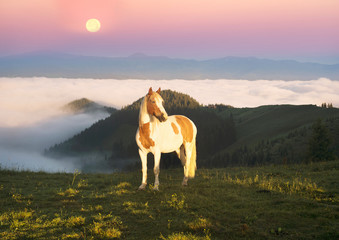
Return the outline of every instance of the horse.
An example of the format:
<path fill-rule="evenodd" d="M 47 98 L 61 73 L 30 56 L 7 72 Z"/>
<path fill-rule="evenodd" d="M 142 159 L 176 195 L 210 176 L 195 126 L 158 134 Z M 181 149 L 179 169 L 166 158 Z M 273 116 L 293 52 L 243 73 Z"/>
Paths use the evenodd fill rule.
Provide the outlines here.
<path fill-rule="evenodd" d="M 154 176 L 155 174 L 154 190 L 159 190 L 159 183 L 160 163 L 161 153 L 165 153 L 176 152 L 178 157 L 181 161 L 184 168 L 184 177 L 182 182 L 182 186 L 186 186 L 189 178 L 194 178 L 196 169 L 196 141 L 197 129 L 194 123 L 187 117 L 180 115 L 176 115 L 168 116 L 168 115 L 163 106 L 164 101 L 160 95 L 161 89 L 159 88 L 155 93 L 151 87 L 142 101 L 139 113 L 139 126 L 136 135 L 136 141 L 139 148 L 139 154 L 142 165 L 142 181 L 139 190 L 143 190 L 147 185 L 147 157 L 148 153 L 152 153 L 154 156 Z"/>

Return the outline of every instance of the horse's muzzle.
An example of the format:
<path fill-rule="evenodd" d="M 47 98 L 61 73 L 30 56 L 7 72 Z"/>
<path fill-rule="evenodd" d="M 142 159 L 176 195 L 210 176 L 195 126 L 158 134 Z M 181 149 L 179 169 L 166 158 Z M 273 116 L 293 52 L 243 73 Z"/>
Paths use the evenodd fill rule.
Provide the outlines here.
<path fill-rule="evenodd" d="M 161 123 L 162 122 L 163 122 L 167 120 L 167 116 L 166 118 L 165 114 L 162 113 L 159 117 L 157 117 Z"/>

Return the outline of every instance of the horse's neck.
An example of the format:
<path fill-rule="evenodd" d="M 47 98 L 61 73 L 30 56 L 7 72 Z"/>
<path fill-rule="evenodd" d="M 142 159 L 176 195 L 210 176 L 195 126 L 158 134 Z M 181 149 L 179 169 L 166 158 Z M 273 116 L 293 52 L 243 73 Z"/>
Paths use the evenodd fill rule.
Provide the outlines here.
<path fill-rule="evenodd" d="M 139 114 L 139 126 L 141 126 L 147 123 L 153 124 L 156 123 L 157 119 L 153 116 L 149 114 L 148 115 L 147 108 L 147 104 L 145 98 L 144 99 L 142 102 Z"/>

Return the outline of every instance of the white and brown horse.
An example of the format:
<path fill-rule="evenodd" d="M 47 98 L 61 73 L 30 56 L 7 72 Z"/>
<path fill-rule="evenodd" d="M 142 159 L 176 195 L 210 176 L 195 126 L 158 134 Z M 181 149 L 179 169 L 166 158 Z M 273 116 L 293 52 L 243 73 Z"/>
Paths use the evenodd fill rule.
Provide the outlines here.
<path fill-rule="evenodd" d="M 141 104 L 139 115 L 139 127 L 136 134 L 136 141 L 139 148 L 139 153 L 142 164 L 142 182 L 139 188 L 140 190 L 145 188 L 147 184 L 147 154 L 151 152 L 154 156 L 154 171 L 155 177 L 154 190 L 158 190 L 159 184 L 159 169 L 161 154 L 162 153 L 176 152 L 184 167 L 184 178 L 182 184 L 187 185 L 188 178 L 194 178 L 196 167 L 196 139 L 197 129 L 194 123 L 186 117 L 181 115 L 176 115 L 168 116 L 163 106 L 163 100 L 160 94 L 160 89 L 155 92 L 150 88 L 148 93 L 144 98 Z"/>

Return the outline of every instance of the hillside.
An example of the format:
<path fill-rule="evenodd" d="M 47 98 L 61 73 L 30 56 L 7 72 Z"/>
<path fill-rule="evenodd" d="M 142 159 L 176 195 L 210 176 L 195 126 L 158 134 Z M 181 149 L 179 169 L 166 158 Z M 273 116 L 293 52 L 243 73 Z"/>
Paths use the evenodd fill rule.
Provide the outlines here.
<path fill-rule="evenodd" d="M 329 130 L 333 141 L 332 148 L 336 155 L 339 156 L 339 109 L 318 107 L 314 105 L 275 105 L 273 106 L 263 106 L 255 108 L 225 108 L 218 113 L 226 118 L 231 114 L 235 123 L 237 134 L 237 141 L 226 149 L 215 155 L 213 160 L 215 163 L 220 161 L 221 166 L 245 164 L 246 165 L 252 165 L 266 163 L 293 163 L 307 161 L 308 143 L 312 132 L 311 125 L 319 119 L 322 119 Z"/>
<path fill-rule="evenodd" d="M 232 113 L 237 129 L 238 145 L 242 145 L 255 140 L 260 141 L 264 139 L 276 137 L 285 133 L 292 129 L 296 129 L 310 124 L 320 118 L 327 119 L 325 118 L 339 117 L 339 109 L 335 108 L 324 108 L 313 105 L 273 105 L 269 106 L 262 106 L 254 108 L 228 108 L 218 114 L 228 117 Z"/>
<path fill-rule="evenodd" d="M 311 125 L 318 119 L 323 119 L 324 123 L 328 129 L 333 140 L 331 147 L 336 156 L 339 157 L 339 109 L 333 108 L 324 108 L 311 105 L 285 105 L 263 106 L 255 108 L 234 108 L 230 106 L 221 105 L 201 106 L 198 102 L 187 95 L 171 91 L 166 89 L 162 94 L 165 101 L 165 107 L 169 114 L 180 114 L 187 115 L 196 123 L 198 130 L 197 142 L 198 160 L 198 167 L 220 167 L 246 165 L 294 163 L 308 161 L 308 144 L 312 132 Z M 139 166 L 135 135 L 138 125 L 138 114 L 141 98 L 139 100 L 112 115 L 108 118 L 100 121 L 84 131 L 62 143 L 56 145 L 50 148 L 47 154 L 54 157 L 67 156 L 87 156 L 94 153 L 108 165 L 114 168 L 123 168 L 134 163 Z M 173 154 L 163 154 L 162 167 L 180 166 L 180 163 Z"/>
<path fill-rule="evenodd" d="M 141 170 L 126 173 L 98 174 L 84 174 L 77 172 L 70 174 L 61 173 L 49 174 L 41 172 L 20 172 L 0 170 L 0 239 L 7 239 L 139 239 L 161 239 L 165 240 L 182 239 L 202 240 L 245 239 L 259 240 L 288 239 L 339 239 L 339 187 L 338 183 L 339 165 L 338 161 L 294 165 L 217 169 L 198 169 L 196 177 L 190 181 L 187 187 L 181 187 L 183 173 L 181 169 L 169 170 L 162 170 L 160 174 L 160 191 L 153 191 L 151 185 L 144 191 L 137 191 L 141 178 Z M 150 182 L 154 174 L 149 170 Z"/>
<path fill-rule="evenodd" d="M 14 56 L 0 57 L 0 77 L 37 77 L 35 76 L 58 78 L 62 77 L 67 78 L 103 78 L 126 79 L 237 79 L 241 79 L 256 80 L 260 79 L 275 80 L 310 80 L 324 77 L 334 80 L 339 80 L 339 64 L 330 65 L 314 63 L 304 63 L 288 60 L 275 60 L 239 57 L 228 57 L 215 59 L 201 60 L 176 59 L 160 56 L 149 56 L 142 54 L 135 54 L 128 57 L 103 57 L 81 56 L 49 52 L 38 52 L 27 54 Z"/>
<path fill-rule="evenodd" d="M 138 155 L 137 146 L 135 142 L 135 136 L 138 125 L 138 117 L 141 98 L 135 102 L 121 110 L 116 112 L 109 117 L 100 121 L 78 134 L 62 143 L 57 144 L 49 149 L 46 154 L 53 157 L 61 157 L 70 156 L 75 157 L 93 154 L 102 159 L 113 167 L 117 168 L 125 167 L 130 164 L 138 162 Z M 212 152 L 220 151 L 235 141 L 235 132 L 234 125 L 231 119 L 219 116 L 214 112 L 202 106 L 194 99 L 186 95 L 168 90 L 166 90 L 161 93 L 164 99 L 166 111 L 170 114 L 182 114 L 187 116 L 194 121 L 200 132 L 197 137 L 198 153 L 201 157 L 207 157 Z M 179 165 L 181 161 L 177 161 L 176 156 L 169 154 L 164 154 L 162 162 L 163 166 Z"/>

